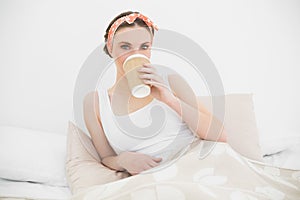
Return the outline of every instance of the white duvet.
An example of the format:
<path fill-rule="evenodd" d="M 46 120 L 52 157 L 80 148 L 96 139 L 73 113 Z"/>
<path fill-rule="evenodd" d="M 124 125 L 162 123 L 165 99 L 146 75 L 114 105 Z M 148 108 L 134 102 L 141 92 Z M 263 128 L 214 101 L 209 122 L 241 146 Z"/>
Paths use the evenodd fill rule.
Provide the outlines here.
<path fill-rule="evenodd" d="M 300 171 L 284 169 L 276 167 L 269 166 L 259 162 L 247 159 L 236 152 L 226 143 L 217 143 L 215 147 L 210 154 L 203 158 L 199 159 L 199 153 L 202 151 L 203 143 L 211 143 L 208 141 L 201 141 L 180 158 L 174 163 L 158 171 L 152 170 L 148 172 L 106 184 L 91 187 L 73 196 L 72 199 L 77 200 L 86 199 L 84 200 L 104 199 L 108 200 L 125 199 L 131 200 L 144 199 L 175 199 L 179 200 L 220 199 L 229 199 L 234 200 L 251 199 L 282 200 L 289 199 L 298 200 L 300 196 Z"/>

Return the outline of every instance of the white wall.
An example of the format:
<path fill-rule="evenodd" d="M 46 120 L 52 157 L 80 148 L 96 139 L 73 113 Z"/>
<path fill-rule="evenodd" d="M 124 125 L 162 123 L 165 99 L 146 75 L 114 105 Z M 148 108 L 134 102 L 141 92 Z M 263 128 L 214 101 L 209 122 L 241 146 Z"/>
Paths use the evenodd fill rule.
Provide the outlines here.
<path fill-rule="evenodd" d="M 206 1 L 197 1 L 197 5 L 192 0 L 178 1 L 163 1 L 159 0 L 143 1 L 138 0 L 124 1 L 115 0 L 107 1 L 20 1 L 0 0 L 0 9 L 0 124 L 12 125 L 65 133 L 67 126 L 67 121 L 72 118 L 72 100 L 75 81 L 82 64 L 88 56 L 97 46 L 103 42 L 103 35 L 107 25 L 114 16 L 125 10 L 137 10 L 150 17 L 160 28 L 174 30 L 187 36 L 203 47 L 215 64 L 223 81 L 226 93 L 245 92 L 254 92 L 255 108 L 258 123 L 262 134 L 284 134 L 288 132 L 300 132 L 300 126 L 297 119 L 300 114 L 299 76 L 300 58 L 300 2 L 290 0 L 282 1 L 276 0 L 260 1 L 237 0 L 225 1 L 220 0 Z"/>

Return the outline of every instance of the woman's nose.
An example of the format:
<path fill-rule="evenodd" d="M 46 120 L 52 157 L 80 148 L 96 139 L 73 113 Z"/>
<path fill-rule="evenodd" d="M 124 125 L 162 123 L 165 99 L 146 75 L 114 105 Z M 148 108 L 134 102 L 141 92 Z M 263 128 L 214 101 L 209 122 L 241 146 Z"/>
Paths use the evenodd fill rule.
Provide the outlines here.
<path fill-rule="evenodd" d="M 129 52 L 128 56 L 130 56 L 134 54 L 144 54 L 140 51 L 142 50 L 137 49 L 133 49 L 133 50 Z"/>
<path fill-rule="evenodd" d="M 136 54 L 140 53 L 140 49 L 137 47 L 138 48 L 134 48 L 132 52 L 132 54 Z"/>

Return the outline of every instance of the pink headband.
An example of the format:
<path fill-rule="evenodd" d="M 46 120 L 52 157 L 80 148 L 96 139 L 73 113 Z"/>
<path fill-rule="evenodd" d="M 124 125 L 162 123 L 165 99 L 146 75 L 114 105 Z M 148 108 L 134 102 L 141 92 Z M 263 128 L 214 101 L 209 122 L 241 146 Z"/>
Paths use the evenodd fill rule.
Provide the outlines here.
<path fill-rule="evenodd" d="M 136 19 L 136 18 L 140 18 L 141 19 L 146 23 L 148 27 L 152 27 L 156 30 L 158 30 L 157 24 L 156 26 L 148 17 L 147 17 L 139 13 L 133 13 L 126 16 L 120 18 L 114 22 L 110 29 L 108 33 L 107 44 L 107 48 L 110 49 L 112 48 L 112 39 L 115 33 L 115 32 L 119 26 L 121 24 L 126 21 L 128 24 L 132 24 Z"/>

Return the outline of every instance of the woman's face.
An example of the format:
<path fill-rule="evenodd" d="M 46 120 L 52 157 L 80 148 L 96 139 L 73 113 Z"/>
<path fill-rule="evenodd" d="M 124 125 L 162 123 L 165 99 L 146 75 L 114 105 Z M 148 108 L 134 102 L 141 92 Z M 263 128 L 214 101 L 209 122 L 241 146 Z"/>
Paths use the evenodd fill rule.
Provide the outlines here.
<path fill-rule="evenodd" d="M 115 33 L 112 45 L 112 50 L 111 54 L 113 58 L 114 58 L 117 65 L 118 66 L 123 66 L 125 59 L 129 56 L 133 54 L 142 54 L 146 56 L 150 59 L 151 55 L 151 49 L 153 36 L 152 35 L 145 27 L 134 26 L 132 27 L 125 27 L 120 29 Z"/>

